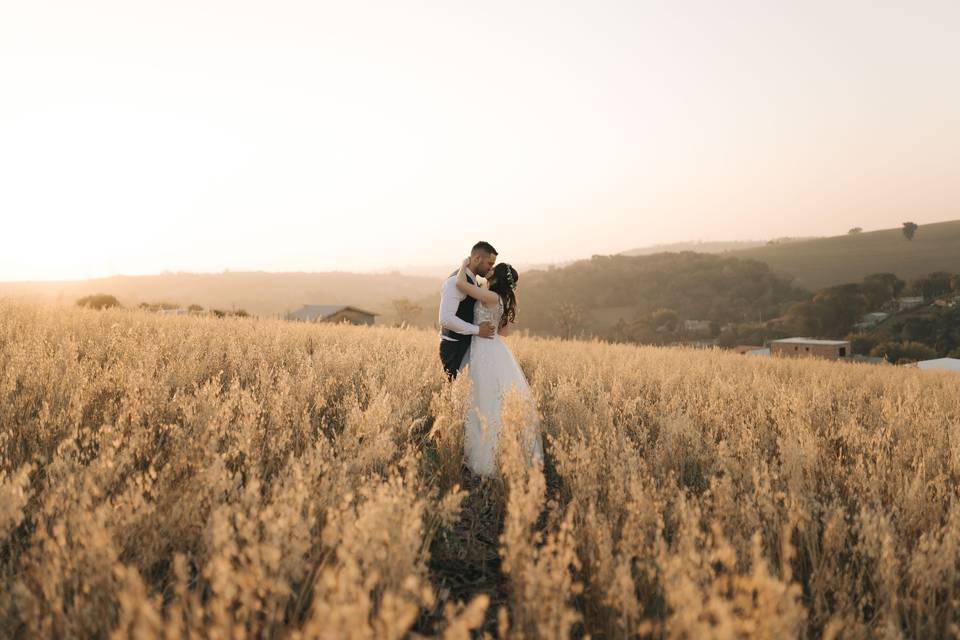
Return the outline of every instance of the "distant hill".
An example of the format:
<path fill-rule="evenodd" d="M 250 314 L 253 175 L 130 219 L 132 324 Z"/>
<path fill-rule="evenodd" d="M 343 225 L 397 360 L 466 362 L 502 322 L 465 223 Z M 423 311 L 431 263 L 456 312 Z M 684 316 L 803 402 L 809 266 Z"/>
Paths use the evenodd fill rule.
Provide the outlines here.
<path fill-rule="evenodd" d="M 183 306 L 198 304 L 206 308 L 243 309 L 254 315 L 280 314 L 306 304 L 349 304 L 380 313 L 391 313 L 391 301 L 398 298 L 421 299 L 439 290 L 439 279 L 393 274 L 362 274 L 343 272 L 297 272 L 279 273 L 257 272 L 226 272 L 213 274 L 179 273 L 139 276 L 118 276 L 80 281 L 0 283 L 0 296 L 12 296 L 72 305 L 81 296 L 97 293 L 111 294 L 118 298 L 122 305 L 131 307 L 143 302 L 170 302 Z"/>
<path fill-rule="evenodd" d="M 755 247 L 764 246 L 766 241 L 702 241 L 659 244 L 636 248 L 621 253 L 621 255 L 634 256 L 652 255 L 658 253 L 691 251 L 701 253 L 720 253 L 728 251 L 747 249 Z"/>
<path fill-rule="evenodd" d="M 937 271 L 960 272 L 960 220 L 920 225 L 913 240 L 906 241 L 899 228 L 769 245 L 733 251 L 726 255 L 766 262 L 775 273 L 793 276 L 795 285 L 811 290 L 852 282 L 859 282 L 864 276 L 874 273 L 891 272 L 908 281 Z"/>
<path fill-rule="evenodd" d="M 766 264 L 759 261 L 693 252 L 661 253 L 649 256 L 597 256 L 565 267 L 542 271 L 521 272 L 519 292 L 520 303 L 519 325 L 536 333 L 563 334 L 563 315 L 576 326 L 575 334 L 606 336 L 621 319 L 629 323 L 662 309 L 671 309 L 682 320 L 706 320 L 718 323 L 754 321 L 776 317 L 793 303 L 808 298 L 809 293 L 792 286 L 789 281 L 772 273 Z"/>

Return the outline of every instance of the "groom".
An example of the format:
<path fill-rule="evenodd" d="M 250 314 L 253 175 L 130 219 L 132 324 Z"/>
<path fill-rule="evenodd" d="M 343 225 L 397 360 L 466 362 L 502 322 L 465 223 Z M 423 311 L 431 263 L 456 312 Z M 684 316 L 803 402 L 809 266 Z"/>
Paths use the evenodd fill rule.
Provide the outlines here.
<path fill-rule="evenodd" d="M 456 289 L 456 271 L 443 282 L 439 312 L 439 323 L 441 327 L 440 357 L 449 379 L 454 380 L 470 347 L 472 336 L 476 335 L 483 338 L 493 338 L 494 328 L 490 322 L 484 322 L 479 325 L 473 324 L 475 300 Z M 475 244 L 472 249 L 466 273 L 469 283 L 475 284 L 475 276 L 486 277 L 492 271 L 497 258 L 497 251 L 489 243 L 481 241 Z"/>

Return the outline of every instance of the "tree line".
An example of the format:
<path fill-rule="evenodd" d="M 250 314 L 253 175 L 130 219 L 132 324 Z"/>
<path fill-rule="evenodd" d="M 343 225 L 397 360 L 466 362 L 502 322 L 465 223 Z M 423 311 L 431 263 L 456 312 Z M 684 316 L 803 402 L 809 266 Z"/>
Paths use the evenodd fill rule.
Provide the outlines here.
<path fill-rule="evenodd" d="M 124 308 L 115 296 L 103 293 L 98 293 L 81 297 L 76 300 L 76 305 L 82 307 L 95 310 L 116 309 Z M 215 308 L 207 309 L 197 304 L 192 304 L 185 308 L 190 314 L 201 315 L 208 315 L 219 318 L 230 317 L 250 317 L 249 313 L 245 309 L 231 310 L 224 310 Z M 182 308 L 178 304 L 167 302 L 159 302 L 155 303 L 141 302 L 135 307 L 140 310 L 154 312 Z"/>

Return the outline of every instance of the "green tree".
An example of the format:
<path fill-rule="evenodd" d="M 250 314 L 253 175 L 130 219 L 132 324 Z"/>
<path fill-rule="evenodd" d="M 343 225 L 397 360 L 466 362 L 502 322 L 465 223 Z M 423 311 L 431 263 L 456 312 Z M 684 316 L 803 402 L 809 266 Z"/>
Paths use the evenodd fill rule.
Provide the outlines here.
<path fill-rule="evenodd" d="M 821 318 L 820 318 L 817 307 L 813 301 L 804 301 L 791 306 L 785 315 L 786 324 L 790 327 L 794 333 L 807 336 L 814 336 L 823 335 Z"/>
<path fill-rule="evenodd" d="M 553 316 L 560 337 L 567 339 L 572 338 L 575 334 L 583 332 L 584 327 L 584 316 L 583 309 L 577 304 L 568 301 L 564 301 L 554 307 Z"/>
<path fill-rule="evenodd" d="M 664 308 L 660 308 L 653 312 L 650 317 L 650 324 L 653 329 L 658 332 L 676 333 L 680 325 L 680 318 L 675 310 Z"/>
<path fill-rule="evenodd" d="M 794 305 L 787 312 L 787 323 L 799 334 L 820 337 L 831 337 L 847 334 L 853 325 L 868 308 L 868 301 L 859 284 L 845 284 L 821 290 L 816 293 L 812 300 Z"/>
<path fill-rule="evenodd" d="M 851 228 L 848 232 L 848 234 L 853 235 L 857 234 L 862 233 L 863 229 L 860 227 L 853 227 L 855 228 Z"/>
<path fill-rule="evenodd" d="M 942 272 L 935 272 L 912 281 L 910 287 L 911 291 L 918 295 L 922 295 L 928 301 L 938 296 L 942 295 L 951 291 L 953 275 L 949 273 L 940 271 Z"/>
<path fill-rule="evenodd" d="M 904 236 L 908 241 L 913 239 L 918 228 L 918 225 L 912 222 L 904 222 L 902 228 L 902 232 Z"/>
<path fill-rule="evenodd" d="M 878 343 L 878 339 L 869 334 L 863 333 L 858 333 L 854 334 L 850 334 L 845 338 L 850 341 L 852 353 L 862 355 L 869 355 L 872 350 Z"/>
<path fill-rule="evenodd" d="M 872 309 L 878 309 L 885 303 L 900 295 L 906 286 L 906 282 L 902 280 L 892 273 L 877 273 L 866 276 L 862 282 L 862 291 L 867 300 L 868 306 Z"/>

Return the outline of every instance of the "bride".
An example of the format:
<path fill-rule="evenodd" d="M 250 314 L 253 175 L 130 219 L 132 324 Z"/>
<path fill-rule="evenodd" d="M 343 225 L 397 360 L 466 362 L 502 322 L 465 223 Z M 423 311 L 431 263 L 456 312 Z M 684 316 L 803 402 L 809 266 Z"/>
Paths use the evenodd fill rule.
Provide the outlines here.
<path fill-rule="evenodd" d="M 470 283 L 467 278 L 468 257 L 458 272 L 456 285 L 459 290 L 477 301 L 474 312 L 474 323 L 490 322 L 496 329 L 492 339 L 474 337 L 470 345 L 468 369 L 473 391 L 473 401 L 466 419 L 464 441 L 466 463 L 470 470 L 483 477 L 494 477 L 496 473 L 496 454 L 501 418 L 501 404 L 505 394 L 513 388 L 519 392 L 525 401 L 533 402 L 531 391 L 525 376 L 506 343 L 499 338 L 508 334 L 510 324 L 515 322 L 517 306 L 515 291 L 518 279 L 518 272 L 508 263 L 498 263 L 487 280 L 485 288 Z M 532 451 L 526 454 L 542 465 L 543 459 L 542 443 L 538 423 L 527 425 L 534 433 L 523 439 L 526 443 L 533 439 Z"/>

